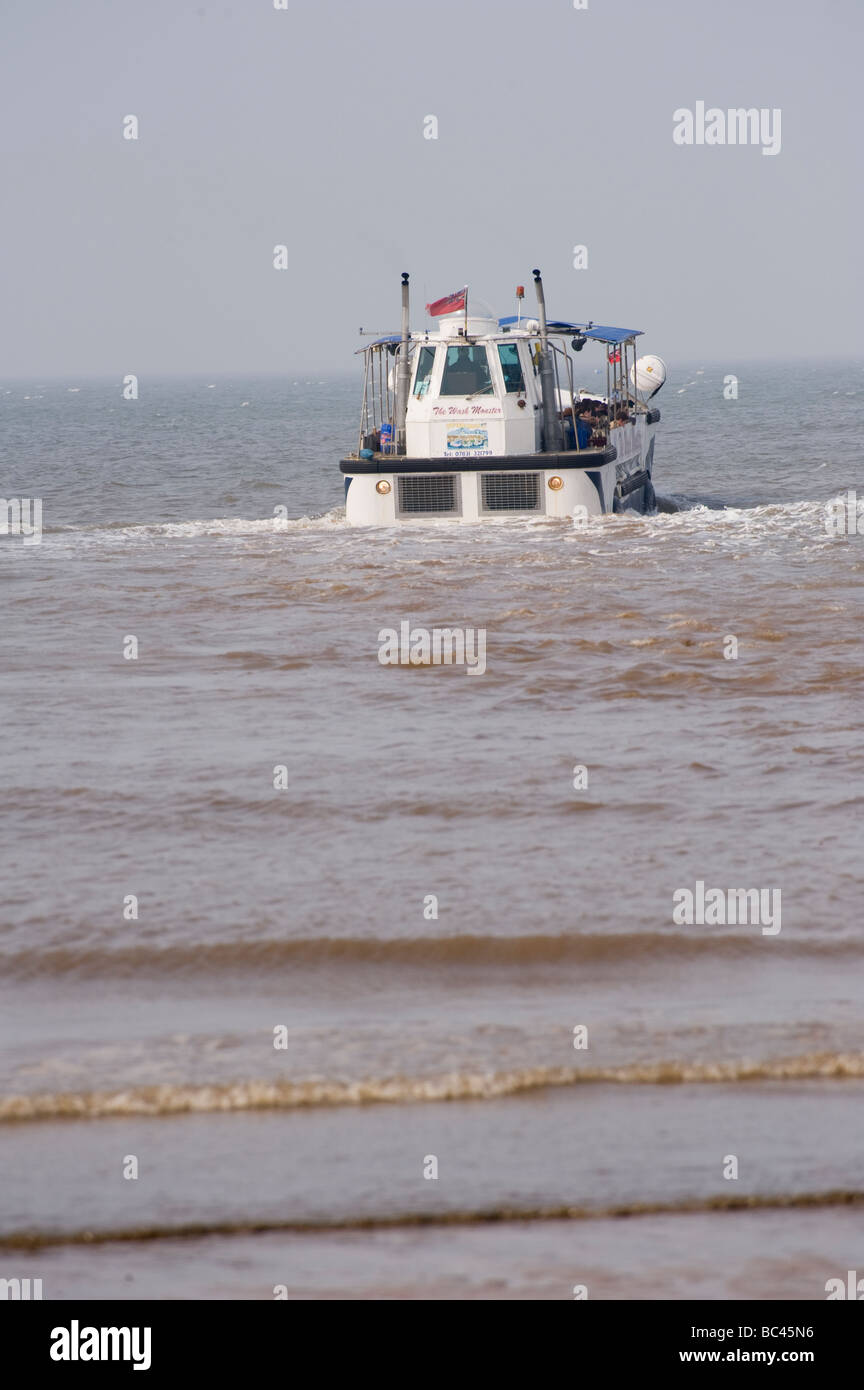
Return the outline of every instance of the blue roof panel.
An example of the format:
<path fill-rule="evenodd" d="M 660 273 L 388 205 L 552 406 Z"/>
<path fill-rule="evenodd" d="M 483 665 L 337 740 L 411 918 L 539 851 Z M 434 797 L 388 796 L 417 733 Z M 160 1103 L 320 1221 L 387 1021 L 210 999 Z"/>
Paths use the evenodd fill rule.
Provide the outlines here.
<path fill-rule="evenodd" d="M 594 325 L 579 330 L 590 339 L 609 344 L 618 344 L 643 334 L 643 330 Z"/>
<path fill-rule="evenodd" d="M 355 355 L 366 351 L 370 348 L 386 344 L 397 343 L 401 343 L 401 334 L 393 334 L 378 338 L 372 342 L 363 346 L 355 351 Z"/>
<path fill-rule="evenodd" d="M 550 332 L 579 333 L 590 339 L 609 344 L 619 344 L 629 339 L 642 335 L 643 331 L 608 326 L 579 324 L 568 321 L 548 320 L 547 327 Z M 498 320 L 500 327 L 510 326 L 518 321 L 517 316 L 511 315 Z M 521 315 L 521 322 L 525 321 L 531 315 Z"/>

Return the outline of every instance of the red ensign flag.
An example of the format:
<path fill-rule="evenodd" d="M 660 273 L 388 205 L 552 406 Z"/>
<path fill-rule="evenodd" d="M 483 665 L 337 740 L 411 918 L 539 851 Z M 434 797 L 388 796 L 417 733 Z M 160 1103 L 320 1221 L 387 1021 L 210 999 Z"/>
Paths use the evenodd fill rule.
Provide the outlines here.
<path fill-rule="evenodd" d="M 466 309 L 467 286 L 461 290 L 430 304 L 426 304 L 426 311 L 431 316 L 438 316 Z"/>

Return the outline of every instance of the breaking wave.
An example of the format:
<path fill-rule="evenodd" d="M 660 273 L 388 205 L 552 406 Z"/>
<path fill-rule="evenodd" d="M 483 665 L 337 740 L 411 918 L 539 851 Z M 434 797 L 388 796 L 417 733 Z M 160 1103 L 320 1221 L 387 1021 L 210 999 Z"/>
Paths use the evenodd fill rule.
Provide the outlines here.
<path fill-rule="evenodd" d="M 864 1192 L 842 1189 L 788 1194 L 719 1194 L 707 1197 L 675 1201 L 633 1202 L 602 1206 L 574 1206 L 563 1204 L 533 1207 L 495 1207 L 439 1212 L 413 1212 L 328 1219 L 203 1222 L 77 1231 L 22 1231 L 0 1234 L 0 1249 L 33 1251 L 53 1246 L 81 1246 L 265 1234 L 309 1235 L 356 1231 L 383 1231 L 402 1228 L 462 1226 L 492 1224 L 590 1220 L 662 1215 L 683 1216 L 702 1213 L 861 1206 L 864 1202 Z"/>
<path fill-rule="evenodd" d="M 116 1090 L 0 1095 L 0 1122 L 237 1112 L 256 1110 L 290 1110 L 328 1107 L 471 1100 L 492 1100 L 538 1089 L 592 1084 L 651 1085 L 864 1079 L 864 1053 L 812 1053 L 788 1058 L 753 1060 L 643 1062 L 606 1068 L 536 1067 L 497 1072 L 452 1072 L 440 1075 L 340 1080 L 315 1079 L 287 1081 L 257 1079 L 215 1084 L 159 1084 L 127 1087 Z"/>
<path fill-rule="evenodd" d="M 484 966 L 625 960 L 668 956 L 680 960 L 706 956 L 714 959 L 759 951 L 762 938 L 728 933 L 685 934 L 671 930 L 665 931 L 519 935 L 510 936 L 461 934 L 434 938 L 332 937 L 211 942 L 160 947 L 141 944 L 125 948 L 80 947 L 0 953 L 0 972 L 6 978 L 52 977 L 83 973 L 89 978 L 120 977 L 144 972 L 172 974 L 187 969 L 201 972 L 272 969 L 294 965 L 389 965 L 424 968 L 451 963 Z M 843 936 L 831 941 L 822 935 L 790 941 L 788 951 L 805 956 L 860 955 L 864 941 Z"/>

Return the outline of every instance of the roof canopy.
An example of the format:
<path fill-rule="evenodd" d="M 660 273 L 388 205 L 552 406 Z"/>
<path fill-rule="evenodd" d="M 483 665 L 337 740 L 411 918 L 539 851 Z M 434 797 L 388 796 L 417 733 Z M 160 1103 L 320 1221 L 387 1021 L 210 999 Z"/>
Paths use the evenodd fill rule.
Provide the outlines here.
<path fill-rule="evenodd" d="M 398 343 L 402 342 L 400 333 L 383 336 L 368 344 L 356 350 L 355 354 L 367 351 L 370 348 L 387 344 Z"/>
<path fill-rule="evenodd" d="M 592 324 L 579 324 L 566 321 L 550 321 L 546 324 L 549 331 L 555 333 L 578 333 L 589 339 L 609 344 L 618 344 L 641 335 L 644 331 Z M 531 315 L 522 315 L 518 320 L 516 315 L 499 319 L 499 327 L 508 327 L 520 321 L 524 323 Z"/>
<path fill-rule="evenodd" d="M 591 324 L 580 324 L 567 321 L 551 320 L 546 324 L 550 333 L 579 334 L 591 340 L 616 345 L 642 335 L 644 331 Z M 401 334 L 396 333 L 383 336 L 356 350 L 359 353 L 375 347 L 401 343 Z M 498 326 L 503 329 L 518 323 L 525 324 L 531 315 L 511 316 L 498 319 Z M 411 339 L 416 341 L 416 332 Z"/>

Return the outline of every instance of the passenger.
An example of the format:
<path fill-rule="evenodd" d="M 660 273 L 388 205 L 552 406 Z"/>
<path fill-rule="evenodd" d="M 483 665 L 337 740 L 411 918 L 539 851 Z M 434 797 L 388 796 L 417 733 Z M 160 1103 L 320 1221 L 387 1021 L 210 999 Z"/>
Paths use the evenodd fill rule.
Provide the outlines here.
<path fill-rule="evenodd" d="M 442 384 L 446 394 L 469 395 L 480 389 L 484 383 L 480 379 L 480 374 L 471 350 L 467 345 L 459 345 L 456 350 L 455 361 L 449 361 L 449 352 Z"/>
<path fill-rule="evenodd" d="M 592 409 L 593 421 L 593 433 L 591 439 L 591 447 L 604 447 L 606 443 L 607 417 L 607 406 L 602 402 L 595 402 Z"/>
<path fill-rule="evenodd" d="M 577 414 L 576 427 L 579 450 L 589 447 L 593 429 L 593 418 L 590 406 L 584 405 Z"/>
<path fill-rule="evenodd" d="M 564 448 L 568 450 L 576 448 L 576 431 L 574 430 L 573 413 L 571 407 L 568 406 L 558 413 L 558 418 L 562 421 L 562 425 Z"/>

